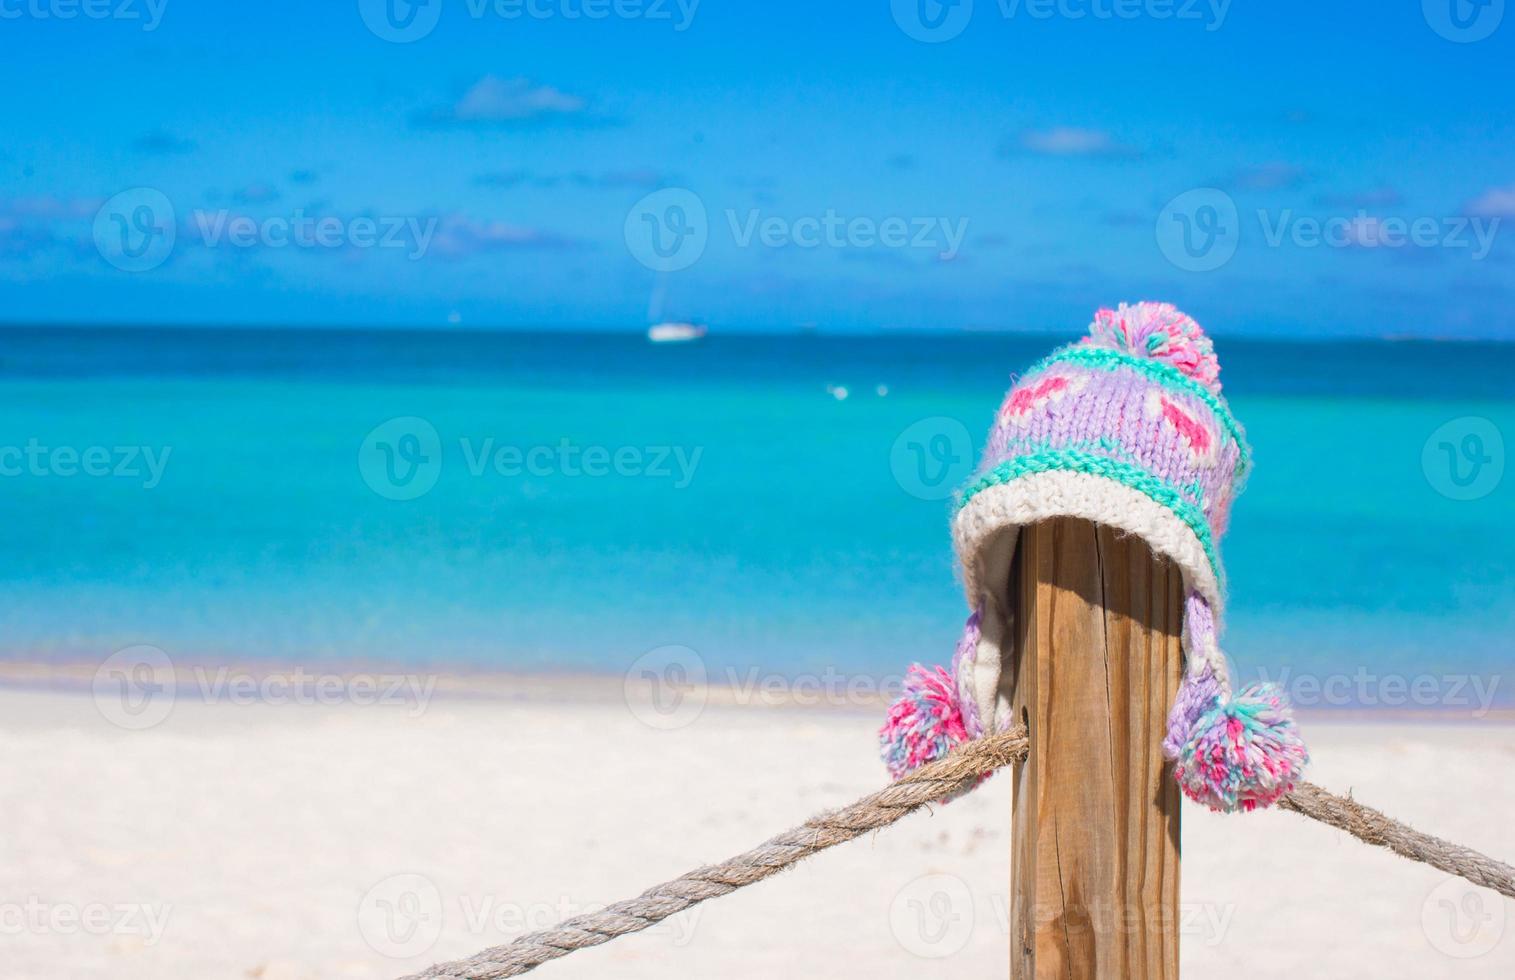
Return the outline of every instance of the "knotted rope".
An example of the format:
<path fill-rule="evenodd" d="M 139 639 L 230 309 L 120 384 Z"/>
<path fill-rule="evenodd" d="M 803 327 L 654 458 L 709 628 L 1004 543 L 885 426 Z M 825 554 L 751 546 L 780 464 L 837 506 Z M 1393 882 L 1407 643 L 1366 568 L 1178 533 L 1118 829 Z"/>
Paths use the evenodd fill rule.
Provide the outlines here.
<path fill-rule="evenodd" d="M 645 929 L 696 904 L 765 879 L 818 852 L 892 824 L 916 810 L 972 788 L 981 776 L 1027 758 L 1030 742 L 1024 726 L 961 745 L 943 759 L 921 766 L 887 787 L 841 809 L 824 812 L 746 852 L 717 865 L 703 867 L 599 911 L 569 918 L 554 929 L 530 934 L 462 960 L 437 965 L 402 980 L 490 980 L 521 975 L 550 960 Z M 1369 844 L 1379 846 L 1515 899 L 1515 868 L 1475 851 L 1418 831 L 1348 797 L 1338 796 L 1305 782 L 1279 802 L 1279 806 L 1344 831 Z"/>

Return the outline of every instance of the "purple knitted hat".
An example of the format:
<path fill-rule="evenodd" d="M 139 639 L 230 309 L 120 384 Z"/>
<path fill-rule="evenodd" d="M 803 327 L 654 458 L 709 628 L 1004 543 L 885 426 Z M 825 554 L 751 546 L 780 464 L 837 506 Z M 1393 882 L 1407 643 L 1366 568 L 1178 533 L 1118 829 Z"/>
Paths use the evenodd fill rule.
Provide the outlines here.
<path fill-rule="evenodd" d="M 998 690 L 1002 665 L 1010 660 L 1012 610 L 1005 604 L 1019 527 L 1059 515 L 1082 518 L 1138 535 L 1182 570 L 1185 587 L 1184 624 L 1185 676 L 1171 711 L 1164 747 L 1184 794 L 1217 810 L 1250 810 L 1269 805 L 1292 789 L 1308 759 L 1286 701 L 1276 686 L 1259 684 L 1233 693 L 1228 666 L 1216 639 L 1225 581 L 1217 545 L 1251 463 L 1245 436 L 1220 394 L 1219 366 L 1210 341 L 1194 321 L 1168 304 L 1143 303 L 1098 311 L 1086 339 L 1054 352 L 1017 379 L 996 416 L 978 473 L 961 492 L 951 527 L 971 614 L 950 673 L 913 666 L 880 736 L 885 762 L 896 777 L 947 752 L 955 743 L 1011 726 L 1009 702 Z"/>

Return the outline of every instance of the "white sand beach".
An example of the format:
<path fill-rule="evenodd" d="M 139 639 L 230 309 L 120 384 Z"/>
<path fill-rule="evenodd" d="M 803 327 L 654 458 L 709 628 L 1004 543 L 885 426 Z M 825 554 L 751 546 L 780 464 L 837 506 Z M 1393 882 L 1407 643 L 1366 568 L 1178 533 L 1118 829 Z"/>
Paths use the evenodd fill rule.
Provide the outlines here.
<path fill-rule="evenodd" d="M 479 950 L 745 849 L 821 808 L 846 803 L 885 782 L 874 748 L 875 713 L 853 710 L 709 706 L 690 723 L 668 731 L 646 725 L 614 695 L 565 700 L 548 687 L 526 698 L 464 698 L 441 693 L 423 705 L 211 704 L 180 698 L 160 724 L 136 731 L 111 723 L 83 690 L 0 690 L 6 773 L 0 792 L 6 832 L 0 842 L 0 972 L 10 978 L 387 978 Z M 1003 774 L 966 799 L 829 852 L 780 877 L 682 914 L 659 927 L 542 967 L 534 976 L 601 980 L 669 978 L 1005 976 L 1010 779 Z M 1285 812 L 1220 817 L 1191 806 L 1184 811 L 1182 963 L 1186 977 L 1503 977 L 1515 976 L 1515 905 Z M 1324 724 L 1305 718 L 1316 782 L 1505 860 L 1515 859 L 1515 727 L 1501 722 Z"/>

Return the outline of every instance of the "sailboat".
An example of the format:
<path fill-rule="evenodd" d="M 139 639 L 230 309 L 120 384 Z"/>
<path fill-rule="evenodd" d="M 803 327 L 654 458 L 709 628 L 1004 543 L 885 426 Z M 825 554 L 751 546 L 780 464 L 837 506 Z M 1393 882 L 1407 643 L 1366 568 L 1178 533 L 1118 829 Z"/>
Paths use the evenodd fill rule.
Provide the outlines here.
<path fill-rule="evenodd" d="M 648 339 L 654 343 L 678 343 L 694 341 L 705 336 L 708 329 L 703 325 L 680 321 L 669 321 L 654 325 L 648 331 Z"/>
<path fill-rule="evenodd" d="M 659 320 L 666 287 L 666 278 L 660 277 L 655 286 L 652 297 L 649 302 L 648 319 L 656 322 L 648 329 L 648 340 L 654 343 L 685 343 L 697 340 L 705 336 L 708 330 L 705 325 L 683 320 Z"/>

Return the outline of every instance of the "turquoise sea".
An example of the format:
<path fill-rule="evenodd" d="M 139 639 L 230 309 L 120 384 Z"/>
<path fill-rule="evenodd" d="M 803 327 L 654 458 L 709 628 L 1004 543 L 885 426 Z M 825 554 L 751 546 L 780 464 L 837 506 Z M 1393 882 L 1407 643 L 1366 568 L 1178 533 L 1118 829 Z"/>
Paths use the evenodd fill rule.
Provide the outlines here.
<path fill-rule="evenodd" d="M 948 490 L 968 469 L 1011 375 L 1064 339 L 1038 335 L 712 337 L 690 345 L 651 345 L 638 334 L 11 328 L 0 334 L 0 482 L 7 532 L 0 540 L 0 655 L 12 660 L 95 663 L 122 646 L 153 644 L 181 663 L 239 661 L 360 667 L 386 665 L 620 672 L 646 650 L 671 643 L 696 649 L 713 670 L 896 673 L 910 660 L 946 661 L 963 617 L 947 535 Z M 1224 545 L 1232 595 L 1226 646 L 1244 673 L 1476 675 L 1502 705 L 1515 699 L 1515 547 L 1515 479 L 1504 459 L 1515 433 L 1515 346 L 1418 343 L 1271 343 L 1221 339 L 1222 382 L 1255 447 L 1256 468 Z M 1371 708 L 1387 702 L 1372 684 L 1351 696 Z"/>

